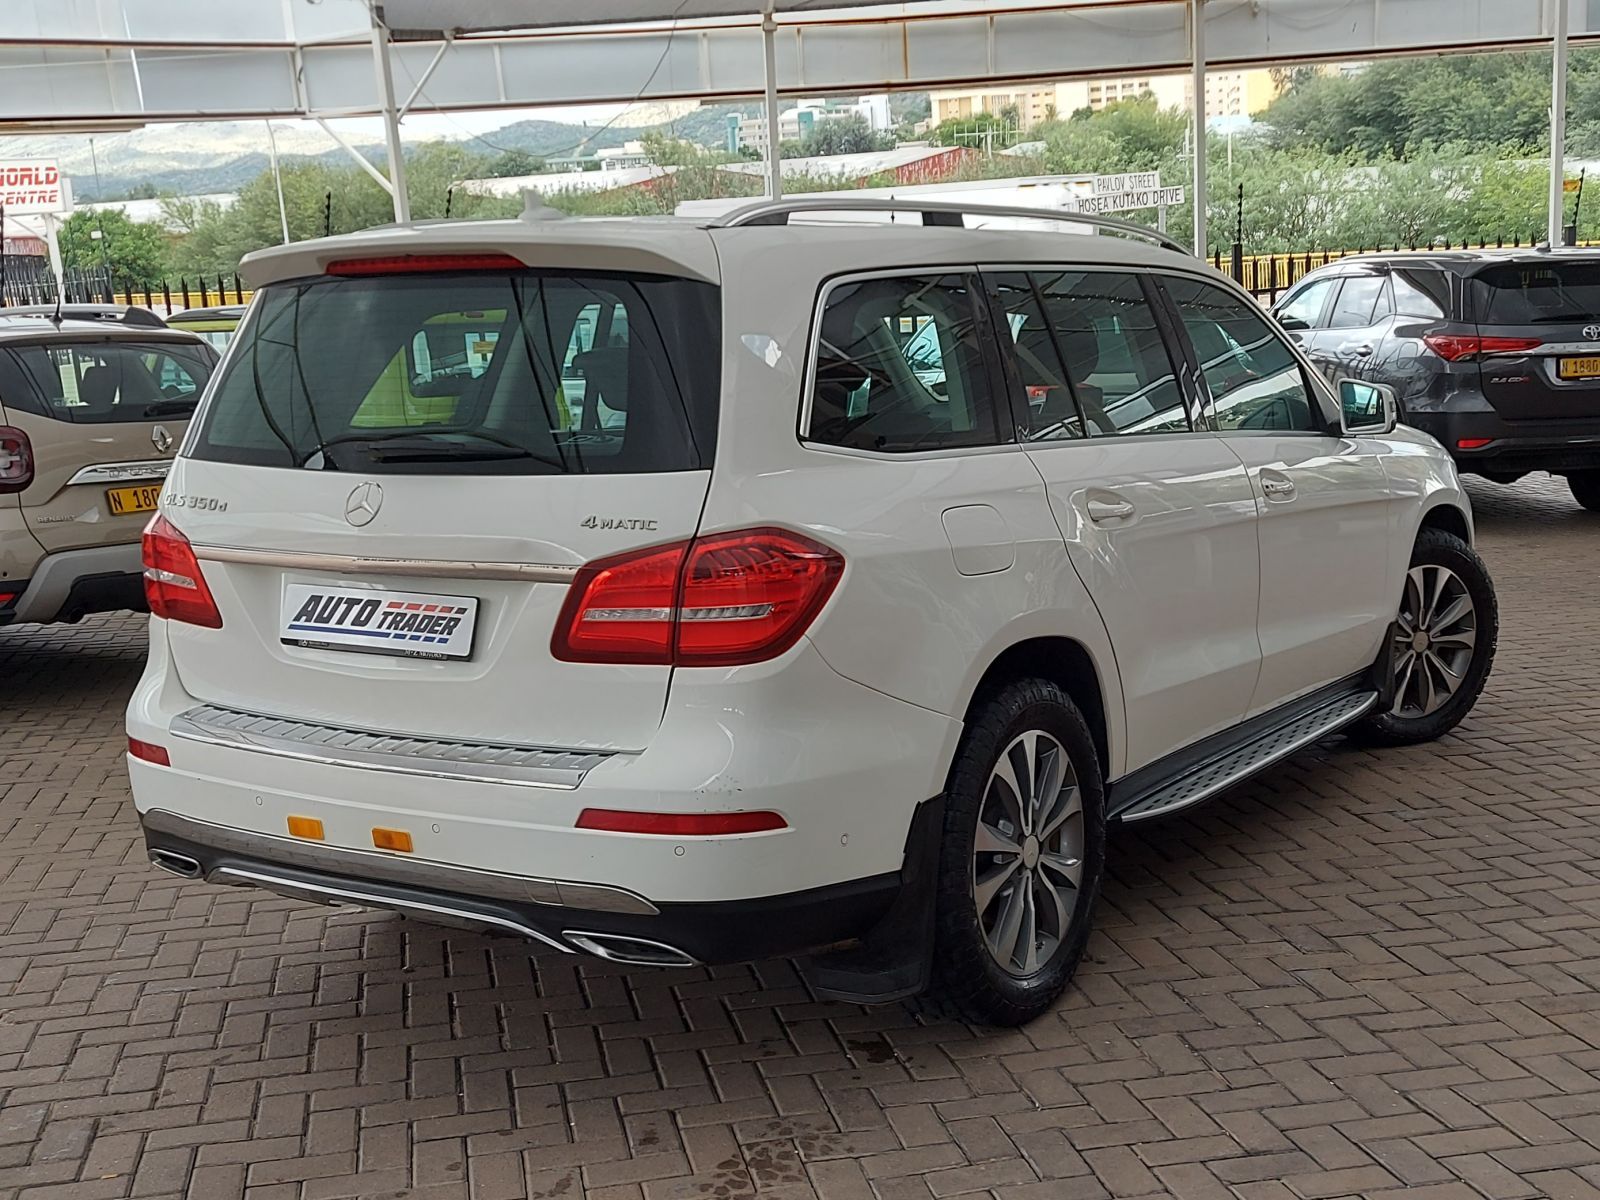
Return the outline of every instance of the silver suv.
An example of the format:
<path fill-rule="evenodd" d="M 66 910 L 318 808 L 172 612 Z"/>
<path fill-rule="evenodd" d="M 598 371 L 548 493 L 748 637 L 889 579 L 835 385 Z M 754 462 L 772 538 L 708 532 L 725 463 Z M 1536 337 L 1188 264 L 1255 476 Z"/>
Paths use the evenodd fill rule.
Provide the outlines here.
<path fill-rule="evenodd" d="M 52 310 L 0 311 L 0 623 L 74 621 L 91 612 L 146 608 L 141 579 L 140 538 L 195 405 L 218 358 L 215 350 L 198 336 L 170 329 L 153 313 L 141 309 L 77 311 L 69 305 L 58 318 Z"/>

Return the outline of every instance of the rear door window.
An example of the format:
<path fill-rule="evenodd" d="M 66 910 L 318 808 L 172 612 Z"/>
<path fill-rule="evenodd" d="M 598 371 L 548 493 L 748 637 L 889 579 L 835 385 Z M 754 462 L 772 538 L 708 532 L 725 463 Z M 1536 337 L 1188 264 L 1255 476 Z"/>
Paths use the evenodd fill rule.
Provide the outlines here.
<path fill-rule="evenodd" d="M 1371 274 L 1346 276 L 1328 320 L 1328 328 L 1368 328 L 1388 315 L 1386 276 Z"/>
<path fill-rule="evenodd" d="M 1600 319 L 1600 261 L 1553 262 L 1500 263 L 1478 272 L 1469 283 L 1479 325 L 1508 325 L 1585 323 Z"/>
<path fill-rule="evenodd" d="M 718 288 L 691 280 L 645 275 L 579 275 L 529 270 L 323 279 L 271 286 L 261 295 L 208 407 L 192 453 L 196 458 L 270 466 L 400 473 L 599 474 L 703 469 L 712 461 L 720 384 L 721 337 Z"/>
<path fill-rule="evenodd" d="M 52 419 L 79 424 L 103 424 L 145 421 L 187 416 L 193 410 L 212 371 L 212 352 L 195 344 L 99 340 L 55 342 L 13 348 L 11 352 L 29 386 L 25 395 L 5 398 L 7 403 Z"/>
<path fill-rule="evenodd" d="M 1317 280 L 1306 285 L 1298 292 L 1286 299 L 1278 311 L 1278 316 L 1287 328 L 1311 329 L 1320 328 L 1323 311 L 1331 292 L 1340 281 L 1337 276 Z"/>
<path fill-rule="evenodd" d="M 1000 439 L 997 400 L 981 349 L 981 338 L 988 335 L 987 318 L 975 280 L 964 274 L 889 277 L 845 282 L 828 291 L 818 339 L 807 439 L 816 443 L 886 453 L 899 453 L 994 444 Z"/>

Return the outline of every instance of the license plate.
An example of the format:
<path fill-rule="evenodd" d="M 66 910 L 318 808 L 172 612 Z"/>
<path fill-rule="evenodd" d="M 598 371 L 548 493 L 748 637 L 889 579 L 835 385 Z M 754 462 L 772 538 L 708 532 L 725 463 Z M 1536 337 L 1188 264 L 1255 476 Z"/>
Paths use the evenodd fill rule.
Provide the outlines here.
<path fill-rule="evenodd" d="M 134 514 L 155 511 L 162 485 L 158 482 L 153 484 L 121 487 L 108 489 L 106 494 L 109 510 L 114 515 Z"/>
<path fill-rule="evenodd" d="M 286 645 L 431 659 L 466 659 L 471 657 L 477 605 L 477 598 L 350 587 L 287 584 L 284 591 L 279 639 Z"/>
<path fill-rule="evenodd" d="M 1563 357 L 1558 362 L 1558 376 L 1564 379 L 1581 379 L 1600 378 L 1600 356 L 1595 357 Z"/>

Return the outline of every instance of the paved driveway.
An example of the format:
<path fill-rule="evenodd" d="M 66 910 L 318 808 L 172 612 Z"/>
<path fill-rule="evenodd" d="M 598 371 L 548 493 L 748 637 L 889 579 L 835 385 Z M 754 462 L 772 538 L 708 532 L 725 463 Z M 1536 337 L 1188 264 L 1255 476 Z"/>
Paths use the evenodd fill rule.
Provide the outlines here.
<path fill-rule="evenodd" d="M 677 972 L 626 971 L 384 916 L 308 907 L 262 894 L 185 883 L 147 866 L 126 791 L 119 710 L 140 669 L 142 624 L 126 617 L 0 634 L 0 1197 L 304 1200 L 346 1196 L 691 1200 L 909 1200 L 988 1192 L 1006 1200 L 1155 1195 L 1256 1198 L 1406 1195 L 1412 1200 L 1600 1195 L 1600 837 L 1600 519 L 1577 511 L 1562 486 L 1546 480 L 1511 489 L 1475 485 L 1484 552 L 1500 584 L 1505 625 L 1498 669 L 1473 720 L 1438 746 L 1378 754 L 1326 742 L 1190 818 L 1119 836 L 1091 956 L 1058 1012 L 1023 1031 L 985 1033 L 897 1008 L 870 1010 L 814 1001 L 788 963 Z"/>

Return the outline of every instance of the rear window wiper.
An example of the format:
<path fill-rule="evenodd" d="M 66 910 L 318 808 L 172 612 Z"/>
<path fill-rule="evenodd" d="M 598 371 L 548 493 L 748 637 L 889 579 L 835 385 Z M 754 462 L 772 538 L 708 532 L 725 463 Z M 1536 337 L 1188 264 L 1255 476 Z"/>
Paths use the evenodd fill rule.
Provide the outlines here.
<path fill-rule="evenodd" d="M 369 456 L 377 461 L 494 461 L 526 458 L 565 470 L 565 461 L 540 455 L 528 448 L 505 438 L 479 430 L 419 427 L 369 433 L 351 431 L 326 439 L 302 460 L 302 466 L 320 451 L 324 456 L 325 466 L 337 469 L 326 452 L 335 446 L 357 444 L 364 445 Z M 481 444 L 469 445 L 460 442 L 428 440 L 446 437 L 470 437 Z"/>
<path fill-rule="evenodd" d="M 367 453 L 373 460 L 383 462 L 470 461 L 493 461 L 538 458 L 531 451 L 487 445 L 469 445 L 458 443 L 391 443 L 367 446 Z"/>

